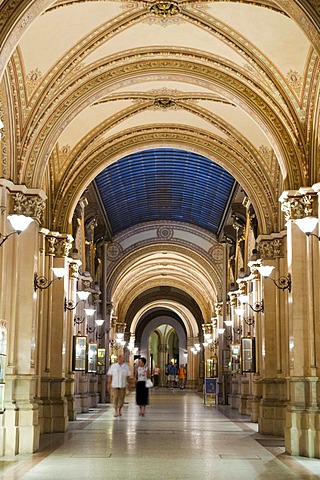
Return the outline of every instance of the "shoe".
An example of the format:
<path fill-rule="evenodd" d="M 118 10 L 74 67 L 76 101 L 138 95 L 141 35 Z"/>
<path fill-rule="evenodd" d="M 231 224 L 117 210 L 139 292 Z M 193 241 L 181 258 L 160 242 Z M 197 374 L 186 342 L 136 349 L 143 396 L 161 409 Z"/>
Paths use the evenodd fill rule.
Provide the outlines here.
<path fill-rule="evenodd" d="M 118 414 L 114 414 L 114 417 L 119 417 L 119 415 Z"/>
<path fill-rule="evenodd" d="M 145 415 L 146 414 L 142 413 L 141 416 L 145 417 Z"/>

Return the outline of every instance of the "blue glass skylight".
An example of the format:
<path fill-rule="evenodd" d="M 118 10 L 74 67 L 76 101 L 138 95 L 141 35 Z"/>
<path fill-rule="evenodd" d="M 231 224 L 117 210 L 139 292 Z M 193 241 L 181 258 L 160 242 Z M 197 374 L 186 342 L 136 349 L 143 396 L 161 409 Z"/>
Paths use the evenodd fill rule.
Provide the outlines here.
<path fill-rule="evenodd" d="M 95 181 L 103 203 L 109 221 L 114 234 L 140 223 L 149 221 L 164 220 L 180 221 L 193 224 L 218 234 L 236 184 L 235 179 L 225 170 L 210 160 L 192 152 L 175 149 L 162 148 L 138 152 L 122 158 L 108 167 L 96 177 Z"/>

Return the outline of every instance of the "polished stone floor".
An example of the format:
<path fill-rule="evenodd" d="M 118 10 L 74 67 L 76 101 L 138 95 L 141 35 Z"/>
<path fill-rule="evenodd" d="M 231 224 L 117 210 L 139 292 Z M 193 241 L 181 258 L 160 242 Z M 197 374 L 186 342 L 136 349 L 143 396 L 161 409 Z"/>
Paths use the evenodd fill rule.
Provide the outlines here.
<path fill-rule="evenodd" d="M 260 479 L 280 480 L 301 479 L 312 480 L 320 478 L 320 460 L 307 459 L 300 457 L 290 457 L 284 453 L 283 439 L 263 436 L 257 433 L 257 425 L 250 422 L 248 417 L 240 416 L 229 407 L 204 405 L 203 399 L 195 393 L 179 390 L 153 389 L 145 417 L 139 417 L 133 392 L 128 397 L 121 417 L 115 419 L 111 405 L 100 405 L 88 413 L 79 415 L 77 421 L 71 423 L 68 433 L 42 435 L 40 451 L 32 455 L 19 455 L 13 458 L 1 458 L 0 463 L 0 477 L 9 480 L 83 480 L 87 479 L 104 480 L 177 480 L 182 479 L 203 480 L 212 479 L 216 480 L 237 479 L 245 480 Z"/>

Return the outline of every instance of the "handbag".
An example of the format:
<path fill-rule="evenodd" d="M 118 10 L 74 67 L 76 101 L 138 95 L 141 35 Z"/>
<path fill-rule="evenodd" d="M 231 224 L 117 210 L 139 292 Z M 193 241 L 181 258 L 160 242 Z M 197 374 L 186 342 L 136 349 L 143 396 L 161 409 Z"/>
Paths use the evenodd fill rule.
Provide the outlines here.
<path fill-rule="evenodd" d="M 145 382 L 145 384 L 146 388 L 150 388 L 153 387 L 153 384 L 151 380 L 149 379 L 148 378 Z"/>

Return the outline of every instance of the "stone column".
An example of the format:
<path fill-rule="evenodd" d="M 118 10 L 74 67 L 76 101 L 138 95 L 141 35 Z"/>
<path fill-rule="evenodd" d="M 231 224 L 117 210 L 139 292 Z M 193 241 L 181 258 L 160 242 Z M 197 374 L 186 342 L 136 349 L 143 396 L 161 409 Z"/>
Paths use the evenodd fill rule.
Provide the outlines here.
<path fill-rule="evenodd" d="M 42 373 L 42 380 L 41 398 L 43 402 L 43 433 L 63 432 L 68 429 L 68 404 L 66 396 L 66 375 L 69 370 L 69 359 L 66 355 L 70 353 L 67 343 L 71 341 L 68 335 L 67 315 L 64 309 L 64 302 L 66 297 L 68 277 L 57 281 L 53 281 L 49 288 L 42 291 L 38 291 L 40 310 L 40 316 L 43 326 L 44 342 L 46 346 L 44 353 L 45 353 L 44 369 Z M 69 252 L 71 248 L 72 237 L 69 235 L 60 234 L 56 232 L 50 232 L 46 237 L 45 276 L 49 279 L 53 280 L 52 267 L 62 267 L 67 269 L 68 265 L 67 258 Z"/>
<path fill-rule="evenodd" d="M 294 220 L 306 216 L 313 216 L 318 217 L 318 203 L 317 194 L 311 189 L 301 189 L 297 191 L 288 191 L 283 193 L 280 199 L 287 222 L 287 254 L 288 266 L 292 279 L 292 287 L 288 305 L 288 343 L 289 365 L 288 390 L 289 402 L 286 415 L 285 436 L 285 446 L 288 453 L 295 455 L 320 458 L 320 426 L 319 395 L 320 383 L 319 379 L 320 349 L 319 276 L 319 241 L 313 237 L 308 237 L 299 229 Z"/>
<path fill-rule="evenodd" d="M 254 324 L 252 326 L 254 329 L 256 352 L 255 350 L 256 360 L 256 372 L 252 374 L 252 389 L 250 402 L 251 404 L 251 418 L 252 422 L 258 423 L 259 413 L 259 405 L 262 395 L 262 389 L 260 380 L 261 378 L 261 372 L 263 368 L 264 356 L 264 316 L 263 312 L 256 312 L 252 311 L 251 314 L 254 320 Z M 261 290 L 260 275 L 257 268 L 260 266 L 260 262 L 254 255 L 248 263 L 251 273 L 250 278 L 252 286 L 252 292 L 250 302 L 253 306 L 257 305 L 261 306 L 263 299 Z"/>
<path fill-rule="evenodd" d="M 167 378 L 165 374 L 165 368 L 167 361 L 168 344 L 159 344 L 158 347 L 159 364 L 160 370 L 160 385 L 162 386 L 166 386 L 167 382 Z"/>
<path fill-rule="evenodd" d="M 288 321 L 286 307 L 288 300 L 288 291 L 282 291 L 275 286 L 271 278 L 265 278 L 263 284 L 264 314 L 261 318 L 261 336 L 262 340 L 261 351 L 260 377 L 259 384 L 262 390 L 262 397 L 259 408 L 259 432 L 272 435 L 284 435 L 285 413 L 287 404 L 286 385 L 287 365 Z M 287 262 L 284 256 L 286 249 L 286 234 L 282 233 L 267 236 L 263 235 L 258 238 L 258 248 L 263 264 L 275 267 L 272 274 L 273 280 L 288 274 Z"/>
<path fill-rule="evenodd" d="M 239 351 L 238 357 L 232 357 L 232 362 L 231 391 L 229 399 L 229 403 L 232 409 L 239 409 L 240 405 L 240 381 L 241 377 L 240 364 L 240 350 Z M 235 311 L 237 307 L 237 294 L 235 290 L 229 292 L 230 306 L 230 318 L 232 321 L 232 329 L 233 345 L 238 345 L 240 349 L 240 347 L 241 336 L 242 330 L 241 326 Z"/>
<path fill-rule="evenodd" d="M 69 284 L 67 301 L 71 301 L 73 310 L 66 310 L 67 322 L 67 333 L 66 352 L 66 368 L 65 391 L 65 396 L 67 400 L 68 408 L 68 418 L 71 422 L 75 420 L 77 411 L 75 399 L 75 375 L 72 369 L 72 355 L 74 327 L 74 317 L 78 300 L 76 295 L 77 289 L 77 284 L 79 277 L 79 269 L 81 265 L 81 261 L 76 259 L 69 259 Z"/>
<path fill-rule="evenodd" d="M 38 232 L 43 210 L 45 206 L 45 195 L 41 190 L 29 189 L 23 186 L 1 179 L 0 184 L 1 212 L 1 234 L 7 234 L 12 231 L 7 221 L 7 215 L 11 213 L 23 214 L 35 218 L 25 231 L 18 235 L 11 235 L 2 246 L 0 252 L 0 321 L 5 322 L 8 328 L 7 345 L 7 360 L 5 380 L 5 410 L 0 431 L 1 454 L 13 455 L 21 453 L 31 453 L 37 450 L 39 446 L 40 427 L 38 414 L 39 410 L 39 405 L 36 399 L 37 393 L 37 383 L 36 368 L 37 356 L 36 352 L 38 327 L 35 302 L 33 296 L 33 285 L 35 266 L 39 244 Z"/>

